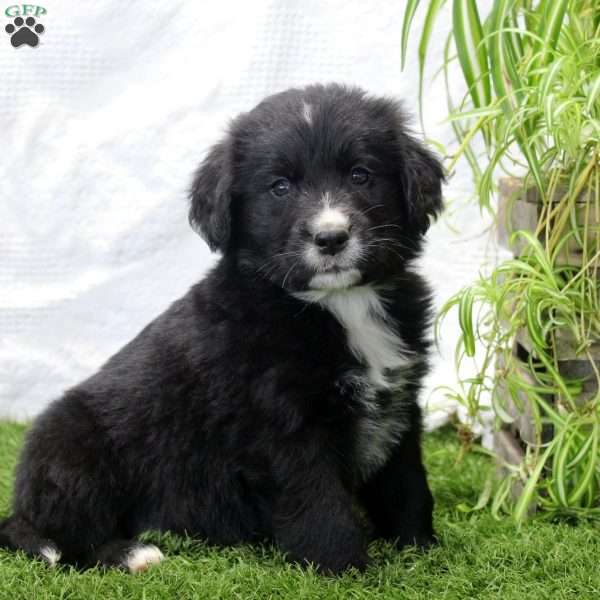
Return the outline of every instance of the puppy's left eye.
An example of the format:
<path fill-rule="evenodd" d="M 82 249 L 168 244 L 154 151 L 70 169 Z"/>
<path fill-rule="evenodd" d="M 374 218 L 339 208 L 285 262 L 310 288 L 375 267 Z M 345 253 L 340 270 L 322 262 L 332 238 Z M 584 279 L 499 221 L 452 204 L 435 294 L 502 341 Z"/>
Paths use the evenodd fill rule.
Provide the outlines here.
<path fill-rule="evenodd" d="M 279 197 L 283 196 L 289 193 L 291 185 L 288 179 L 282 178 L 273 183 L 271 187 L 271 192 L 275 195 Z"/>
<path fill-rule="evenodd" d="M 351 171 L 351 180 L 353 184 L 358 185 L 363 185 L 367 183 L 370 178 L 370 172 L 366 169 L 362 167 L 354 167 Z"/>

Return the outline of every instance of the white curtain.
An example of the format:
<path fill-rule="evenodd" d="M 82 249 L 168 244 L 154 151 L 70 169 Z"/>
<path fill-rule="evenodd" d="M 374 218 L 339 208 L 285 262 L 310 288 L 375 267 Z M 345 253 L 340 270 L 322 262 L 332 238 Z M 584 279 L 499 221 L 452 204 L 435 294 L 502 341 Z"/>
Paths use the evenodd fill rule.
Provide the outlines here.
<path fill-rule="evenodd" d="M 46 28 L 37 47 L 13 47 L 4 28 L 14 19 L 2 13 L 0 37 L 0 416 L 23 419 L 33 416 L 64 390 L 90 374 L 200 277 L 215 259 L 187 224 L 186 190 L 191 173 L 232 116 L 251 107 L 266 94 L 313 82 L 339 81 L 359 85 L 376 94 L 402 97 L 408 110 L 417 111 L 416 35 L 411 39 L 409 64 L 403 73 L 400 68 L 400 32 L 404 3 L 395 1 L 315 0 L 128 1 L 98 0 L 87 3 L 44 0 L 47 13 L 36 18 Z M 483 261 L 495 257 L 482 233 L 486 225 L 475 205 L 465 202 L 472 193 L 470 175 L 461 164 L 446 189 L 446 198 L 459 202 L 432 231 L 422 267 L 434 285 L 438 303 L 475 276 Z M 436 386 L 454 384 L 453 350 L 458 328 L 449 322 L 424 401 L 443 411 L 428 417 L 433 427 L 452 409 Z M 446 142 L 451 140 L 450 125 L 442 122 L 446 111 L 443 82 L 439 79 L 426 86 L 425 111 L 428 136 Z M 447 10 L 432 40 L 435 60 L 439 61 L 451 20 Z M 460 78 L 452 77 L 452 84 L 460 91 Z M 422 14 L 414 21 L 417 33 Z"/>

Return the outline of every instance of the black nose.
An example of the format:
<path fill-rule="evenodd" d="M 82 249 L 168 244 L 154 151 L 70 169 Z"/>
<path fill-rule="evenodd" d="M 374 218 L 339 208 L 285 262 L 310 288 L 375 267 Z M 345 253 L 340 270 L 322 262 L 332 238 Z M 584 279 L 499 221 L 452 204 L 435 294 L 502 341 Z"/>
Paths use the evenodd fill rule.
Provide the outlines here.
<path fill-rule="evenodd" d="M 335 230 L 328 230 L 317 233 L 314 238 L 315 243 L 319 248 L 322 253 L 334 255 L 342 250 L 346 245 L 349 239 L 348 232 L 344 229 L 337 229 Z"/>

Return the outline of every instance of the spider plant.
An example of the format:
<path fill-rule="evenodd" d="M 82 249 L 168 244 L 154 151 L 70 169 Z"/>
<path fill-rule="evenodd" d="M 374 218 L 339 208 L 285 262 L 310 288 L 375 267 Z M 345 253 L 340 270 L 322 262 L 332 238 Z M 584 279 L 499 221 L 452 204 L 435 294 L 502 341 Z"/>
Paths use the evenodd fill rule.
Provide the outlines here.
<path fill-rule="evenodd" d="M 487 492 L 478 506 L 489 496 L 495 515 L 507 510 L 520 522 L 537 506 L 537 515 L 600 517 L 600 369 L 591 351 L 600 336 L 600 63 L 600 6 L 596 0 L 492 0 L 490 12 L 483 19 L 474 0 L 451 0 L 452 25 L 440 70 L 445 76 L 449 117 L 457 142 L 446 166 L 450 176 L 460 159 L 469 164 L 481 208 L 492 210 L 497 178 L 500 174 L 520 177 L 522 193 L 535 193 L 538 202 L 536 227 L 529 231 L 515 231 L 510 239 L 517 254 L 448 300 L 442 309 L 440 320 L 456 309 L 462 333 L 455 350 L 460 386 L 452 394 L 467 406 L 471 422 L 484 418 L 487 409 L 482 399 L 491 394 L 496 425 L 515 421 L 515 409 L 528 414 L 536 435 L 525 442 L 522 463 L 507 466 L 508 476 L 496 484 L 492 497 Z M 428 0 L 418 51 L 420 80 L 419 103 L 422 108 L 422 93 L 429 40 L 445 0 Z M 560 357 L 565 340 L 590 371 L 585 378 L 566 374 Z M 402 31 L 402 65 L 407 57 L 408 41 L 419 0 L 407 0 Z M 467 88 L 463 97 L 453 98 L 448 85 L 448 68 L 456 60 Z M 476 377 L 462 375 L 466 360 L 475 365 Z M 515 352 L 517 340 L 527 338 L 525 355 Z M 516 481 L 521 492 L 514 495 Z"/>

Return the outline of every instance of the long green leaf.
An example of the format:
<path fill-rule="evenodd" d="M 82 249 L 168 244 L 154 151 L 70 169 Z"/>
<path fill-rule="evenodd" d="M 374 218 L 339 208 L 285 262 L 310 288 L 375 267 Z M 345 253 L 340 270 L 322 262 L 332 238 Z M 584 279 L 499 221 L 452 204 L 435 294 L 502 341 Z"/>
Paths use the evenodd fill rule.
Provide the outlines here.
<path fill-rule="evenodd" d="M 557 41 L 563 22 L 565 13 L 569 0 L 547 0 L 542 3 L 543 11 L 542 18 L 539 24 L 537 33 L 544 41 L 535 48 L 537 56 L 536 62 L 538 67 L 542 67 L 548 64 L 556 47 Z M 539 78 L 533 69 L 533 82 L 535 83 Z"/>
<path fill-rule="evenodd" d="M 503 105 L 508 117 L 512 113 L 515 107 L 514 99 L 508 86 L 510 80 L 508 70 L 506 64 L 508 53 L 505 47 L 507 36 L 501 33 L 510 12 L 511 4 L 511 0 L 498 0 L 494 4 L 490 19 L 490 33 L 487 38 L 488 43 L 491 69 L 491 77 L 496 95 L 500 98 L 504 100 Z"/>
<path fill-rule="evenodd" d="M 517 502 L 514 511 L 514 518 L 519 523 L 523 521 L 530 506 L 533 501 L 537 484 L 547 460 L 551 456 L 558 438 L 555 438 L 546 448 L 541 457 L 537 457 L 537 463 L 534 469 L 529 475 L 529 477 Z"/>
<path fill-rule="evenodd" d="M 592 441 L 592 448 L 588 455 L 589 456 L 589 460 L 583 475 L 578 484 L 568 499 L 569 505 L 576 504 L 592 484 L 592 480 L 595 474 L 598 462 L 598 439 L 600 432 L 599 433 L 598 423 L 596 422 L 591 433 Z"/>
<path fill-rule="evenodd" d="M 475 353 L 475 338 L 473 324 L 473 309 L 474 297 L 471 289 L 467 287 L 460 299 L 459 308 L 459 322 L 464 338 L 464 342 L 465 352 L 467 356 L 473 357 Z"/>
<path fill-rule="evenodd" d="M 487 52 L 483 39 L 482 27 L 475 0 L 453 0 L 453 34 L 459 60 L 465 80 L 475 108 L 483 107 L 490 104 L 491 96 Z"/>
<path fill-rule="evenodd" d="M 429 43 L 435 20 L 439 11 L 444 4 L 446 0 L 430 0 L 428 10 L 424 22 L 418 49 L 419 65 L 419 86 L 418 95 L 419 113 L 423 130 L 424 126 L 422 107 L 424 77 L 424 73 L 427 50 Z"/>
<path fill-rule="evenodd" d="M 450 91 L 449 72 L 448 66 L 449 62 L 449 55 L 450 43 L 452 39 L 452 35 L 448 34 L 444 48 L 444 60 L 443 69 L 448 115 L 455 113 L 455 109 Z M 464 148 L 464 155 L 471 169 L 475 185 L 477 188 L 481 177 L 481 169 L 477 158 L 469 143 Z M 450 120 L 451 125 L 457 140 L 461 144 L 465 137 L 465 133 L 462 124 L 452 120 Z"/>
<path fill-rule="evenodd" d="M 525 47 L 528 41 L 526 37 L 522 35 L 522 31 L 518 23 L 516 6 L 514 6 L 507 16 L 507 20 L 510 28 L 509 34 L 512 39 L 511 45 L 514 49 L 514 57 L 518 62 L 523 58 Z"/>
<path fill-rule="evenodd" d="M 586 105 L 586 111 L 591 114 L 595 106 L 598 110 L 597 100 L 600 93 L 600 72 L 595 78 L 588 93 L 588 99 Z"/>
<path fill-rule="evenodd" d="M 502 110 L 496 106 L 492 105 L 493 106 L 485 106 L 471 110 L 454 112 L 453 114 L 450 114 L 446 120 L 447 122 L 458 121 L 474 117 L 496 117 L 502 114 Z"/>
<path fill-rule="evenodd" d="M 540 97 L 542 100 L 549 95 L 557 84 L 560 73 L 569 57 L 565 56 L 561 56 L 555 61 L 551 65 L 540 81 Z"/>
<path fill-rule="evenodd" d="M 507 29 L 512 8 L 513 0 L 497 0 L 492 13 L 490 25 L 491 32 L 488 37 L 491 71 L 491 76 L 496 94 L 502 101 L 501 105 L 509 119 L 516 113 L 523 101 L 522 93 L 524 86 L 513 60 L 518 54 L 518 48 L 513 48 L 514 41 Z M 535 150 L 531 141 L 532 126 L 528 119 L 523 119 L 520 126 L 512 130 L 512 134 L 527 162 L 542 198 L 545 199 L 545 190 L 544 181 Z"/>
<path fill-rule="evenodd" d="M 564 506 L 568 506 L 568 502 L 566 489 L 567 477 L 565 472 L 568 456 L 571 451 L 574 440 L 565 435 L 559 437 L 558 449 L 554 453 L 554 459 L 552 467 L 552 478 L 555 485 L 555 489 L 560 504 Z"/>
<path fill-rule="evenodd" d="M 404 70 L 406 58 L 406 54 L 411 26 L 417 8 L 420 0 L 408 0 L 406 5 L 403 20 L 401 39 L 401 69 Z"/>

